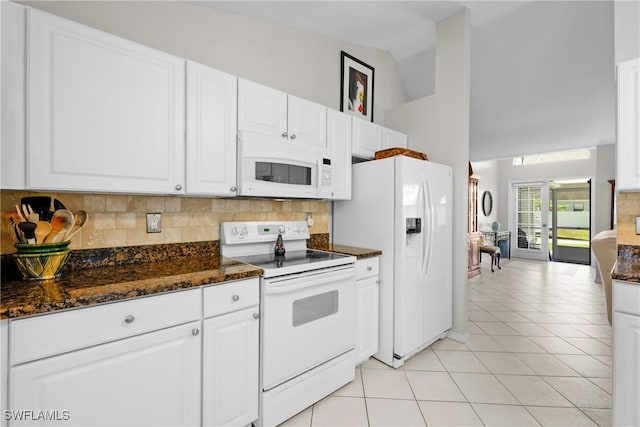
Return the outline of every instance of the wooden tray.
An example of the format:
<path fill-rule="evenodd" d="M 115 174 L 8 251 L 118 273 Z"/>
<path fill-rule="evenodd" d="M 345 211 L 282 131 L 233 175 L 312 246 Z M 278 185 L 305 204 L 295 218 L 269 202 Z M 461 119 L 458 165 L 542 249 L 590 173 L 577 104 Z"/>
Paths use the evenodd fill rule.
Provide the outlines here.
<path fill-rule="evenodd" d="M 376 152 L 374 158 L 376 160 L 401 155 L 427 161 L 428 159 L 427 154 L 401 147 L 395 147 L 391 148 L 385 149 Z"/>

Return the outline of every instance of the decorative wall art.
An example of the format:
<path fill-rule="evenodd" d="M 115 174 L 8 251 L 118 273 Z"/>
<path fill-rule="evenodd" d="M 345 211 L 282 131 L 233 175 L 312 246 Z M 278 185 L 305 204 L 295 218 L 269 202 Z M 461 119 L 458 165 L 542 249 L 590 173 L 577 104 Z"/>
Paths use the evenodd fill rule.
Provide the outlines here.
<path fill-rule="evenodd" d="M 358 117 L 365 118 L 373 122 L 374 79 L 374 68 L 343 51 L 341 53 L 341 102 L 340 107 L 341 111 L 349 113 Z"/>

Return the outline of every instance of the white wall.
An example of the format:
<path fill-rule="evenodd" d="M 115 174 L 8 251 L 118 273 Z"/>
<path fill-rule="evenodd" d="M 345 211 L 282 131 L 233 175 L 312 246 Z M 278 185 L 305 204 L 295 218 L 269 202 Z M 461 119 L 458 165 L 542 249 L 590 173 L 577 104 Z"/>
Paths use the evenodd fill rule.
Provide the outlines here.
<path fill-rule="evenodd" d="M 640 57 L 640 2 L 636 1 L 624 1 L 616 0 L 614 4 L 615 40 L 615 61 L 616 63 L 635 58 Z"/>
<path fill-rule="evenodd" d="M 616 144 L 597 146 L 596 155 L 596 162 L 595 181 L 592 185 L 592 189 L 595 193 L 597 200 L 594 210 L 595 217 L 593 235 L 605 230 L 611 229 L 610 216 L 611 218 L 611 186 L 609 180 L 615 179 L 616 175 Z"/>
<path fill-rule="evenodd" d="M 427 153 L 431 161 L 449 165 L 454 168 L 453 187 L 454 192 L 453 209 L 453 336 L 463 340 L 467 330 L 467 218 L 469 139 L 470 26 L 470 11 L 465 8 L 437 23 L 437 29 L 435 94 L 409 103 L 388 111 L 386 115 L 386 124 L 390 127 L 404 130 L 409 135 L 409 148 Z"/>
<path fill-rule="evenodd" d="M 492 161 L 472 162 L 472 167 L 475 175 L 479 175 L 478 188 L 478 231 L 491 231 L 491 225 L 494 221 L 498 221 L 498 209 L 500 202 L 498 166 L 498 161 L 494 160 Z M 493 208 L 489 216 L 484 216 L 482 209 L 483 193 L 488 190 L 491 193 L 493 201 Z M 501 226 L 506 226 L 506 224 L 501 224 Z"/>
<path fill-rule="evenodd" d="M 138 2 L 120 1 L 62 1 L 26 1 L 22 3 L 123 37 L 269 86 L 339 110 L 340 98 L 340 50 L 345 51 L 375 68 L 374 108 L 374 121 L 384 124 L 384 111 L 407 101 L 396 62 L 389 52 L 362 46 L 245 17 L 225 13 L 187 2 L 147 1 Z"/>

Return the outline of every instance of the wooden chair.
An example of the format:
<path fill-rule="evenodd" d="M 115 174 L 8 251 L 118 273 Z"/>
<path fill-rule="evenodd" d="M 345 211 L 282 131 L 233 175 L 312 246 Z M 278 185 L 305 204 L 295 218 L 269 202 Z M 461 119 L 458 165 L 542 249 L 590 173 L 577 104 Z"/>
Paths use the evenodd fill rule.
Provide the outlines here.
<path fill-rule="evenodd" d="M 480 249 L 479 247 L 480 254 L 485 253 L 489 254 L 491 257 L 491 268 L 492 274 L 494 271 L 494 265 L 501 269 L 500 264 L 501 252 L 498 246 L 489 245 L 485 245 L 484 237 L 481 237 L 480 242 Z M 480 256 L 480 262 L 481 260 L 481 254 Z"/>

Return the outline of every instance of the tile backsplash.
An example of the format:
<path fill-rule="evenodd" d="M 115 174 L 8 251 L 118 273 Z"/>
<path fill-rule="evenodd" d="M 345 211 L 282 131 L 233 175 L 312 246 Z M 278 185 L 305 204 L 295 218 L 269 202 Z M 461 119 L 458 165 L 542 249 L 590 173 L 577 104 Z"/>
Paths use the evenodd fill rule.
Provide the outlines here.
<path fill-rule="evenodd" d="M 618 245 L 627 245 L 640 246 L 640 235 L 636 234 L 635 223 L 636 225 L 635 218 L 640 215 L 640 192 L 621 192 L 617 194 L 617 241 Z"/>
<path fill-rule="evenodd" d="M 199 198 L 168 196 L 141 196 L 65 193 L 45 193 L 26 191 L 0 190 L 0 198 L 2 214 L 14 209 L 22 197 L 33 195 L 51 196 L 57 198 L 71 211 L 84 210 L 88 213 L 87 223 L 79 233 L 74 237 L 70 247 L 74 249 L 88 249 L 112 247 L 215 240 L 219 239 L 219 223 L 225 221 L 260 220 L 306 220 L 306 213 L 312 213 L 315 223 L 310 229 L 310 233 L 328 233 L 329 211 L 329 202 L 324 201 L 306 200 L 279 201 L 260 199 L 233 199 Z M 162 213 L 162 233 L 146 233 L 146 213 Z M 13 253 L 15 249 L 3 222 L 1 238 L 1 253 Z"/>

